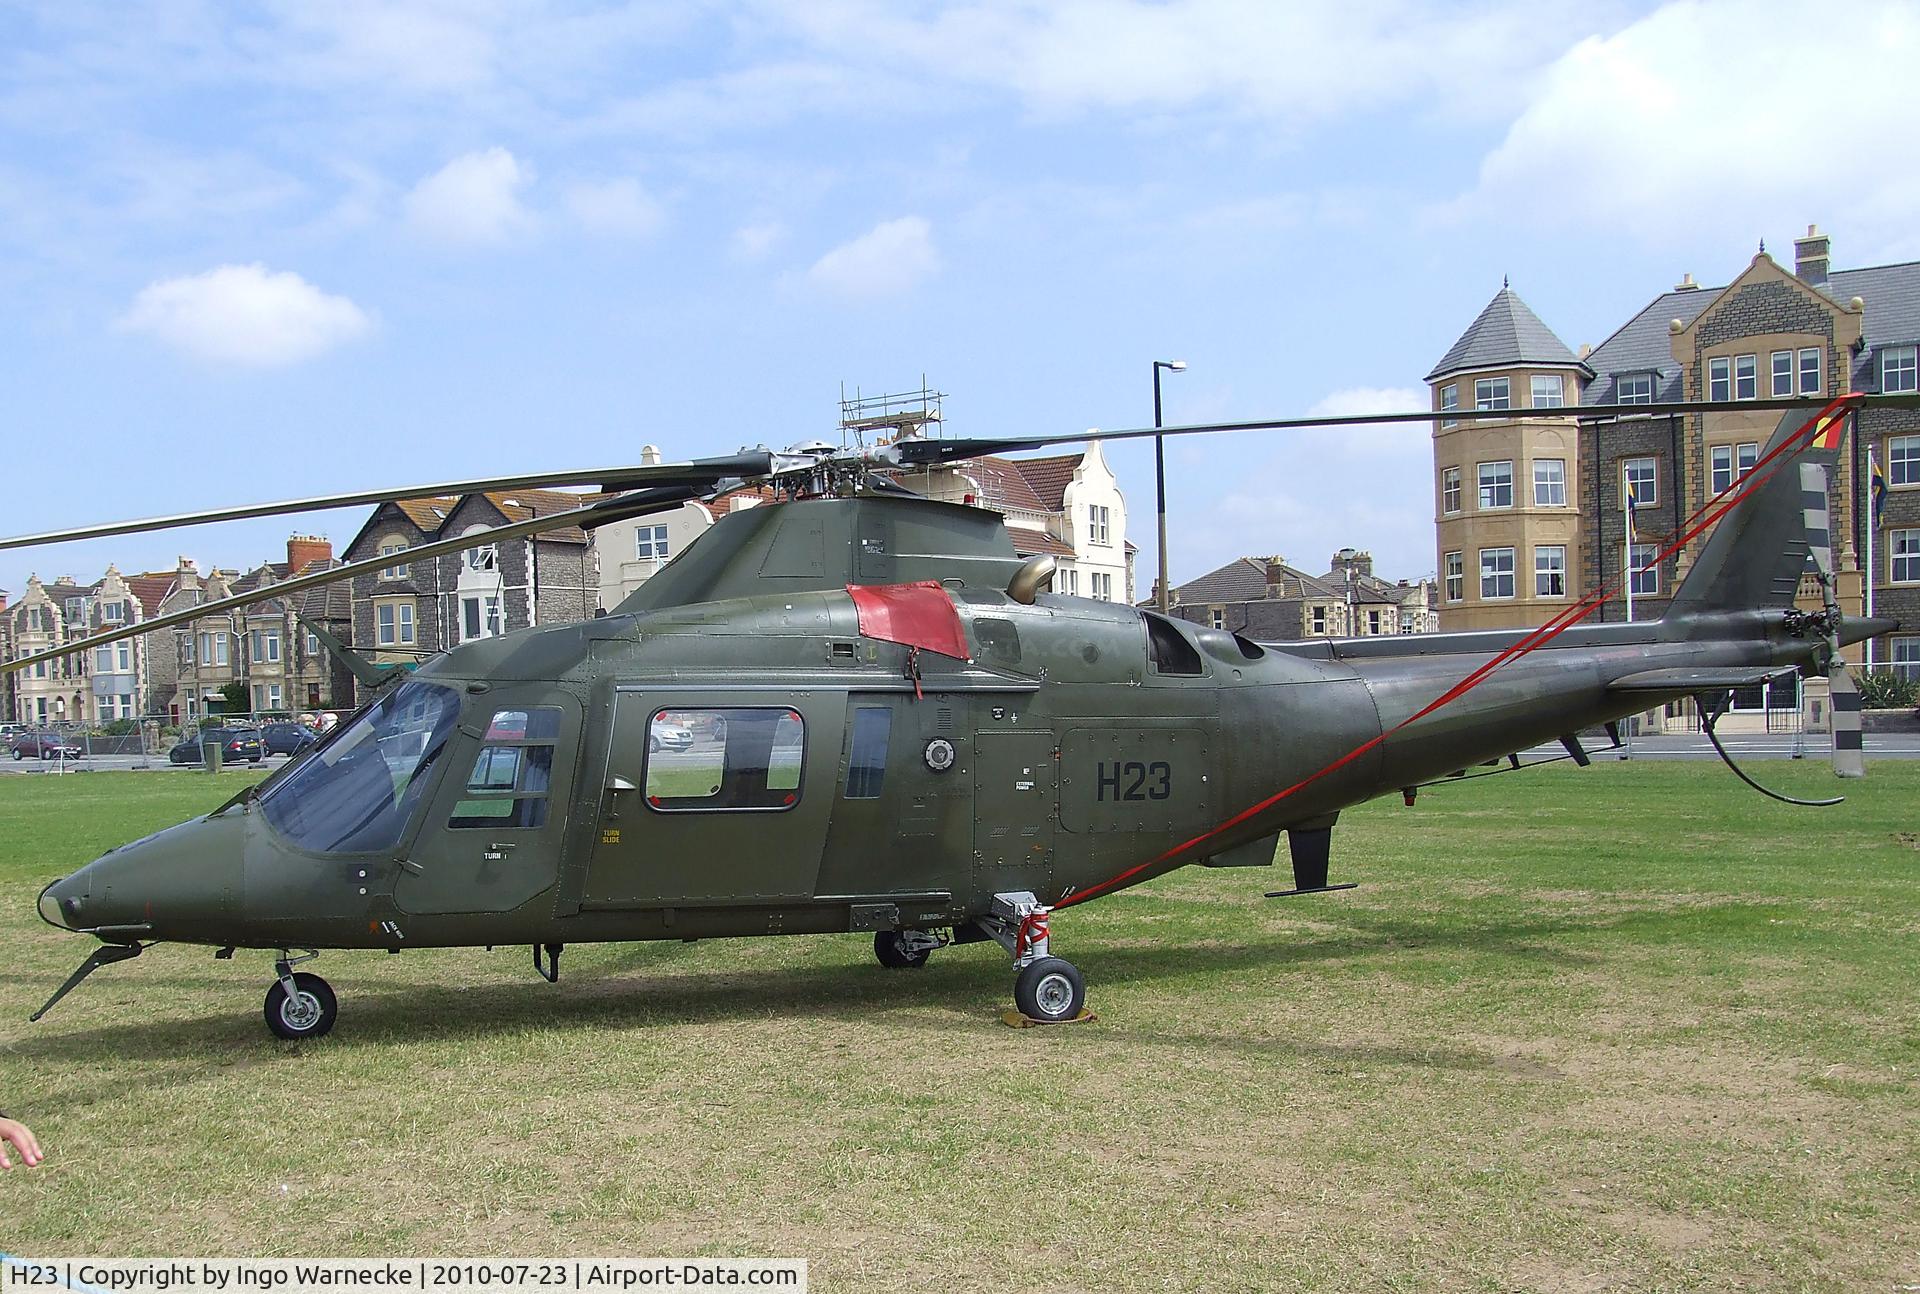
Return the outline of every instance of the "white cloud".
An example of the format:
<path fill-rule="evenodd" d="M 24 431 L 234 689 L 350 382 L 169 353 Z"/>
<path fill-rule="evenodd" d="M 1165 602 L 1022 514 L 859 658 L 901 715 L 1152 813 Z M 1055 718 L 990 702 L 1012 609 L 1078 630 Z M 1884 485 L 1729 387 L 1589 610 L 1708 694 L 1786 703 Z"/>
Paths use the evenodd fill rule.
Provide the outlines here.
<path fill-rule="evenodd" d="M 604 181 L 578 181 L 567 186 L 564 195 L 565 205 L 576 221 L 589 231 L 597 234 L 633 238 L 644 238 L 657 232 L 666 221 L 662 206 L 644 190 L 636 179 L 618 178 Z"/>
<path fill-rule="evenodd" d="M 939 270 L 940 260 L 932 239 L 930 223 L 924 217 L 908 216 L 878 224 L 868 232 L 825 253 L 808 270 L 809 281 L 828 291 L 847 298 L 875 298 L 908 291 Z"/>
<path fill-rule="evenodd" d="M 765 258 L 786 236 L 787 230 L 779 222 L 762 222 L 741 227 L 735 230 L 731 239 L 731 250 L 737 260 L 754 261 Z"/>
<path fill-rule="evenodd" d="M 205 273 L 156 281 L 141 290 L 115 325 L 124 330 L 148 334 L 176 349 L 207 361 L 270 368 L 310 359 L 366 333 L 372 325 L 368 315 L 346 297 L 324 293 L 295 273 L 270 271 L 258 263 L 220 266 Z"/>
<path fill-rule="evenodd" d="M 504 148 L 496 147 L 456 157 L 440 170 L 420 181 L 408 194 L 404 203 L 408 223 L 421 234 L 445 242 L 476 245 L 501 243 L 532 225 L 532 216 L 520 202 L 519 193 L 532 179 L 531 172 Z"/>
<path fill-rule="evenodd" d="M 1502 141 L 1483 159 L 1477 186 L 1452 213 L 1477 222 L 1496 216 L 1575 227 L 1628 230 L 1665 241 L 1682 234 L 1751 237 L 1821 219 L 1845 223 L 1858 251 L 1886 250 L 1883 240 L 1911 237 L 1911 214 L 1920 204 L 1920 175 L 1898 162 L 1890 124 L 1912 116 L 1912 69 L 1920 59 L 1920 14 L 1910 5 L 1876 0 L 1839 7 L 1825 18 L 1787 0 L 1703 0 L 1665 7 L 1611 36 L 1586 38 L 1550 66 Z M 1847 30 L 1843 72 L 1792 35 L 1810 24 Z"/>

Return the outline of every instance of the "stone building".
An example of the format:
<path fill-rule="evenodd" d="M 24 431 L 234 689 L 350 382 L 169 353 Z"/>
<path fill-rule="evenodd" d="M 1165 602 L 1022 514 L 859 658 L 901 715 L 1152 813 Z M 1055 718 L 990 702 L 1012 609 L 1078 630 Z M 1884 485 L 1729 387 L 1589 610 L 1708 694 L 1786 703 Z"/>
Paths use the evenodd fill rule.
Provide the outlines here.
<path fill-rule="evenodd" d="M 1552 414 L 1554 390 L 1533 384 L 1535 375 L 1563 375 L 1558 404 L 1629 404 L 1668 400 L 1738 400 L 1916 391 L 1916 347 L 1920 345 L 1920 262 L 1833 271 L 1829 236 L 1810 226 L 1788 271 L 1761 249 L 1728 285 L 1706 288 L 1689 276 L 1652 300 L 1597 347 L 1575 358 L 1506 287 L 1430 376 L 1436 409 L 1472 408 L 1499 393 L 1480 388 L 1481 378 L 1508 376 L 1511 418 L 1437 425 L 1433 434 L 1443 628 L 1532 626 L 1591 589 L 1617 586 L 1632 569 L 1636 617 L 1659 616 L 1705 537 L 1653 570 L 1640 570 L 1677 533 L 1681 523 L 1748 470 L 1780 418 L 1772 412 L 1667 415 L 1578 426 Z M 1874 537 L 1874 608 L 1910 627 L 1873 648 L 1877 662 L 1920 677 L 1920 525 L 1920 412 L 1873 410 L 1859 418 L 1831 487 L 1839 598 L 1848 615 L 1864 610 L 1869 452 L 1887 473 L 1888 499 Z M 1542 490 L 1542 459 L 1566 465 L 1566 504 L 1521 507 L 1523 486 Z M 1629 547 L 1623 503 L 1630 483 L 1636 500 L 1634 548 Z M 1564 547 L 1565 576 L 1551 579 L 1557 556 L 1540 548 Z M 1482 326 L 1489 313 L 1518 320 L 1512 328 Z M 1626 607 L 1614 600 L 1597 617 L 1622 619 Z M 1553 507 L 1560 525 L 1549 528 L 1539 511 Z"/>
<path fill-rule="evenodd" d="M 495 636 L 535 624 L 577 621 L 591 617 L 598 605 L 600 586 L 588 534 L 577 527 L 566 527 L 422 561 L 409 561 L 406 551 L 432 541 L 479 533 L 511 523 L 574 509 L 590 501 L 588 496 L 545 490 L 512 490 L 391 502 L 379 505 L 345 550 L 347 562 L 391 556 L 392 564 L 352 578 L 351 604 L 352 645 L 380 663 L 411 663 L 464 641 Z"/>
<path fill-rule="evenodd" d="M 1540 624 L 1561 610 L 1576 593 L 1571 576 L 1580 567 L 1579 511 L 1573 485 L 1579 434 L 1572 419 L 1550 412 L 1579 402 L 1592 373 L 1506 284 L 1428 375 L 1435 411 L 1472 410 L 1483 417 L 1441 420 L 1434 425 L 1435 490 L 1442 628 L 1454 630 Z"/>
<path fill-rule="evenodd" d="M 1259 641 L 1282 641 L 1316 637 L 1376 636 L 1429 631 L 1423 586 L 1404 581 L 1390 583 L 1373 576 L 1371 555 L 1346 548 L 1335 554 L 1333 570 L 1317 577 L 1286 564 L 1281 557 L 1242 557 L 1173 589 L 1172 615 Z"/>

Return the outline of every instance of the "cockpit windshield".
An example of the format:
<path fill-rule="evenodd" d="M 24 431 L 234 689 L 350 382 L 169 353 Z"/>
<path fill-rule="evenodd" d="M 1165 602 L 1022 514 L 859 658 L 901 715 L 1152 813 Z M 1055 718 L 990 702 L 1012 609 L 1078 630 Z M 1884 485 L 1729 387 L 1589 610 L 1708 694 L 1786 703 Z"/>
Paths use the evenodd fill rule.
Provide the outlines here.
<path fill-rule="evenodd" d="M 288 776 L 261 794 L 260 805 L 270 825 L 295 846 L 319 852 L 362 853 L 393 848 L 424 792 L 434 762 L 444 748 L 459 713 L 458 695 L 446 687 L 416 679 L 406 682 L 328 740 Z"/>

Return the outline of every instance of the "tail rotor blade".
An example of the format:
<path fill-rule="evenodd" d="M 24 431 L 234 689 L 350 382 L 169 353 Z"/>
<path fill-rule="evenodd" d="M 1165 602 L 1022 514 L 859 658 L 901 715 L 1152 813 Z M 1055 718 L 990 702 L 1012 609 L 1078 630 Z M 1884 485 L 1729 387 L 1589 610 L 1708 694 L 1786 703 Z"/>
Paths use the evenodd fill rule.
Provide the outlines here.
<path fill-rule="evenodd" d="M 1830 691 L 1830 722 L 1832 741 L 1832 759 L 1835 775 L 1842 778 L 1860 778 L 1865 776 L 1863 748 L 1861 698 L 1848 665 L 1836 659 L 1836 665 L 1829 677 Z"/>

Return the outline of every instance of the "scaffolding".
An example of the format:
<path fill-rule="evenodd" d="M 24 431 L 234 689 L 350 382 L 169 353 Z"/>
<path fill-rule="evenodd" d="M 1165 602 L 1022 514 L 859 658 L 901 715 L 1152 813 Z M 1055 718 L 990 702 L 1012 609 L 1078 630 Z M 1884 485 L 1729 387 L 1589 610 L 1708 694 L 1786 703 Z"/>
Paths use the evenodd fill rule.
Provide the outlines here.
<path fill-rule="evenodd" d="M 842 382 L 839 429 L 843 448 L 859 448 L 884 446 L 903 439 L 922 438 L 937 433 L 943 422 L 943 404 L 946 394 L 930 389 L 923 373 L 920 388 L 906 392 L 866 395 L 857 388 L 850 397 Z"/>

